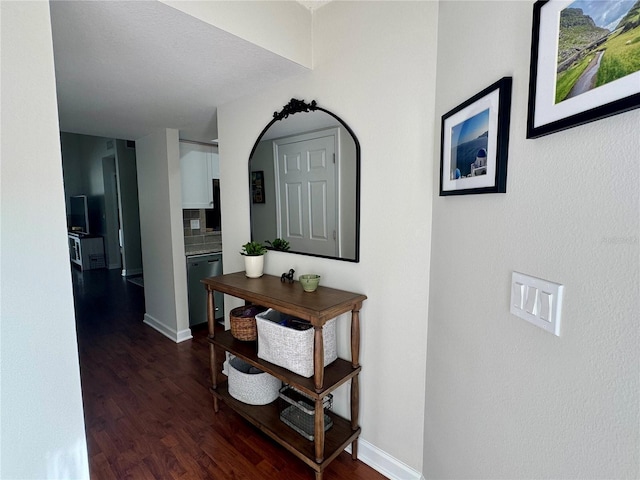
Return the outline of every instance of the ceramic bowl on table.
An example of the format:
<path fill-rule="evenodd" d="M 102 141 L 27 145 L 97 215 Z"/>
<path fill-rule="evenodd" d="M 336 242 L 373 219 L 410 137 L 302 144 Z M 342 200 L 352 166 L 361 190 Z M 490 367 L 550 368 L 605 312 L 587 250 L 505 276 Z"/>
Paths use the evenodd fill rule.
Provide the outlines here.
<path fill-rule="evenodd" d="M 314 274 L 303 274 L 305 275 L 300 275 L 299 280 L 305 292 L 312 292 L 316 290 L 318 286 L 320 279 L 320 275 Z"/>

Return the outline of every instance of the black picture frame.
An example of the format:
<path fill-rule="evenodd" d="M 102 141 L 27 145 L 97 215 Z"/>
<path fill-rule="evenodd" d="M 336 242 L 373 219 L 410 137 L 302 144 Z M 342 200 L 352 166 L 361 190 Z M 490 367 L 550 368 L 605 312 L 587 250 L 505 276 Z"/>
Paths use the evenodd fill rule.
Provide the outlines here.
<path fill-rule="evenodd" d="M 504 77 L 442 116 L 440 178 L 440 196 L 493 193 L 505 193 L 506 189 L 512 82 L 512 77 Z"/>
<path fill-rule="evenodd" d="M 611 62 L 625 47 L 640 49 L 640 42 L 624 43 L 627 36 L 640 35 L 640 26 L 633 27 L 629 24 L 630 30 L 624 30 L 625 16 L 611 33 L 593 41 L 582 48 L 569 49 L 565 44 L 558 48 L 563 27 L 561 15 L 574 4 L 559 0 L 538 0 L 533 7 L 533 16 L 527 125 L 527 139 L 536 138 L 631 110 L 640 107 L 640 65 L 625 63 L 624 76 L 606 81 L 606 62 Z M 581 71 L 584 79 L 593 72 L 594 82 L 603 84 L 595 87 L 591 82 L 582 82 L 585 86 L 581 89 L 576 86 L 578 81 L 570 81 L 571 76 Z M 597 73 L 602 64 L 603 78 L 598 78 Z"/>
<path fill-rule="evenodd" d="M 265 192 L 264 175 L 264 171 L 252 171 L 251 174 L 251 188 L 252 202 L 257 204 L 261 204 L 265 203 Z"/>

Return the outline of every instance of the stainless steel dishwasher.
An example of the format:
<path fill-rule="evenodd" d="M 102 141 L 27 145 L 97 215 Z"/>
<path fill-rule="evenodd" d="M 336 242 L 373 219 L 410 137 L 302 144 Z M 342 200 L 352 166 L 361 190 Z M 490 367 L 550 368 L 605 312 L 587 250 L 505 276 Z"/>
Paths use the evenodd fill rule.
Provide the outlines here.
<path fill-rule="evenodd" d="M 187 257 L 188 292 L 189 314 L 189 326 L 197 325 L 207 322 L 207 293 L 205 287 L 200 281 L 205 278 L 222 275 L 222 253 L 212 254 L 193 255 Z M 224 318 L 224 295 L 218 292 L 214 292 L 215 310 L 215 316 L 216 320 Z"/>

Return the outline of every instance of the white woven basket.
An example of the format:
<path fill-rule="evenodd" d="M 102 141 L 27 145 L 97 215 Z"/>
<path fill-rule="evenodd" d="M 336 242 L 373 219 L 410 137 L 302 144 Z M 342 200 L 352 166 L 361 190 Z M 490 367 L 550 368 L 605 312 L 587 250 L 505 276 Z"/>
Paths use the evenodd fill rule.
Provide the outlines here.
<path fill-rule="evenodd" d="M 232 356 L 228 363 L 228 390 L 230 395 L 234 398 L 242 402 L 252 405 L 266 405 L 276 400 L 279 395 L 279 390 L 282 385 L 280 380 L 265 372 L 263 372 L 240 359 Z"/>
<path fill-rule="evenodd" d="M 280 325 L 281 313 L 272 309 L 270 309 L 255 316 L 258 336 L 258 357 L 285 368 L 304 377 L 311 377 L 314 373 L 313 357 L 314 351 L 314 329 L 298 330 Z M 337 359 L 336 328 L 336 318 L 324 323 L 323 331 L 324 367 Z"/>

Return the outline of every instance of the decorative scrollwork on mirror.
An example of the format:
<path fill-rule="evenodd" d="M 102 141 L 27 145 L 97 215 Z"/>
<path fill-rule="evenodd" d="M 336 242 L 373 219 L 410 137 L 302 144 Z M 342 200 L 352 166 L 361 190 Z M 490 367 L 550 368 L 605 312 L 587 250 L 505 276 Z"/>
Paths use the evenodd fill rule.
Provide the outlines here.
<path fill-rule="evenodd" d="M 250 204 L 252 241 L 275 244 L 274 239 L 280 239 L 289 245 L 287 252 L 355 262 L 359 262 L 360 184 L 360 145 L 351 128 L 335 114 L 319 106 L 315 100 L 309 103 L 296 99 L 292 99 L 280 112 L 274 112 L 272 120 L 263 130 L 254 144 L 249 160 Z"/>

